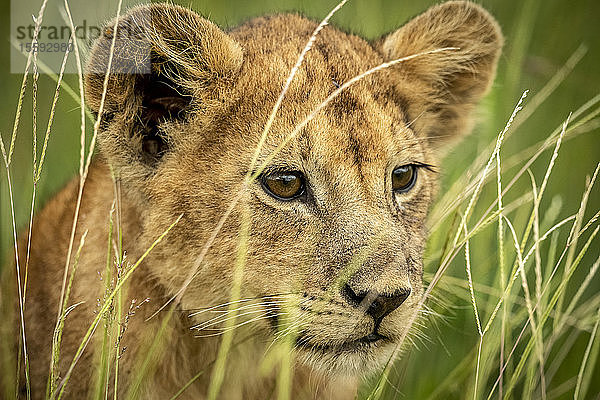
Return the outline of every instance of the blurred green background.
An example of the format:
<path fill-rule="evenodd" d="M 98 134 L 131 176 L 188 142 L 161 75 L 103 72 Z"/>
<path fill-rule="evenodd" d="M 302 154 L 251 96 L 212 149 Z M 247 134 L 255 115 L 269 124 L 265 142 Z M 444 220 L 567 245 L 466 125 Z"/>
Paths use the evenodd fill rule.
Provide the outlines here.
<path fill-rule="evenodd" d="M 600 92 L 600 2 L 596 0 L 485 0 L 479 2 L 498 19 L 506 38 L 506 43 L 493 89 L 479 111 L 481 121 L 474 134 L 448 156 L 441 168 L 442 190 L 463 173 L 464 169 L 501 130 L 524 89 L 530 89 L 532 98 L 564 64 L 582 44 L 588 51 L 557 89 L 506 143 L 502 153 L 510 155 L 547 137 L 573 111 Z M 402 394 L 389 394 L 401 398 L 426 398 L 471 349 L 478 340 L 469 301 L 449 298 L 440 300 L 444 305 L 440 312 L 447 317 L 439 326 L 425 332 L 429 339 L 410 354 L 399 370 L 403 378 L 398 389 Z M 79 159 L 79 104 L 64 93 L 59 101 L 41 181 L 38 187 L 37 210 L 56 191 L 77 174 Z M 600 129 L 596 129 L 564 143 L 542 205 L 544 210 L 553 198 L 562 200 L 561 217 L 577 212 L 587 175 L 591 174 L 600 158 Z M 333 24 L 371 40 L 398 27 L 436 1 L 351 0 L 333 19 Z M 294 10 L 320 21 L 335 5 L 336 1 L 281 0 L 229 1 L 220 0 L 198 1 L 175 1 L 190 7 L 226 29 L 257 15 Z M 32 103 L 30 86 L 24 104 L 12 169 L 17 226 L 23 229 L 28 219 L 31 195 L 31 149 Z M 10 140 L 22 75 L 9 73 L 10 38 L 10 3 L 5 0 L 0 5 L 0 111 L 0 131 L 5 144 Z M 12 233 L 6 176 L 3 166 L 0 170 L 0 268 L 11 257 Z M 548 386 L 556 387 L 576 375 L 589 335 L 580 334 L 573 346 L 573 358 L 567 358 Z M 41 75 L 39 82 L 38 107 L 38 136 L 43 137 L 56 83 L 48 76 Z M 473 248 L 474 273 L 476 280 L 491 281 L 495 275 L 496 254 L 487 247 Z M 540 184 L 551 153 L 546 153 L 531 169 Z M 600 207 L 600 192 L 596 187 L 592 192 L 588 207 L 588 218 Z M 598 256 L 597 240 L 582 263 L 585 271 Z M 448 274 L 464 279 L 464 267 L 458 266 Z M 600 389 L 599 378 L 590 389 L 589 396 L 594 399 Z M 594 295 L 600 288 L 600 282 L 597 276 L 592 283 L 589 293 Z M 41 1 L 24 0 L 31 4 L 31 14 L 37 14 Z M 77 77 L 70 73 L 64 79 L 77 90 Z M 481 197 L 485 206 L 494 195 L 492 185 L 485 189 L 493 192 Z M 518 187 L 524 191 L 531 189 L 526 175 Z M 451 397 L 460 398 L 467 394 L 455 387 Z M 49 0 L 49 7 L 55 7 L 63 1 Z M 600 377 L 600 368 L 596 367 L 596 377 Z"/>

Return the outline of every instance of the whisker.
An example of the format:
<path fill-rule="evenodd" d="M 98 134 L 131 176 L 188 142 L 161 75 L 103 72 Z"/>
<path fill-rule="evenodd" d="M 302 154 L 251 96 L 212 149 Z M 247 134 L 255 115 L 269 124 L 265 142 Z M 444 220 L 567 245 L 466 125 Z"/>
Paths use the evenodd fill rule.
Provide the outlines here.
<path fill-rule="evenodd" d="M 276 309 L 279 308 L 280 303 L 276 302 L 269 302 L 265 303 L 253 303 L 244 305 L 234 309 L 218 310 L 210 310 L 211 313 L 217 313 L 226 314 L 243 310 L 251 308 L 264 308 L 268 310 L 272 309 Z M 197 315 L 199 314 L 194 314 Z"/>
<path fill-rule="evenodd" d="M 205 330 L 212 326 L 220 324 L 233 319 L 240 318 L 244 316 L 259 313 L 267 314 L 262 310 L 258 310 L 253 310 L 249 311 L 239 314 L 220 316 L 214 318 L 204 323 L 198 324 L 190 328 L 191 329 L 201 330 Z M 264 315 L 267 316 L 269 315 Z"/>
<path fill-rule="evenodd" d="M 272 342 L 273 343 L 276 341 L 281 340 L 282 338 L 298 328 L 311 317 L 310 315 L 306 313 L 302 313 L 299 317 L 296 317 L 296 320 L 291 323 L 290 325 L 276 333 Z"/>
<path fill-rule="evenodd" d="M 299 294 L 294 292 L 290 292 L 288 293 L 284 293 L 272 295 L 264 296 L 258 296 L 256 297 L 239 299 L 234 301 L 231 301 L 206 308 L 199 308 L 198 311 L 192 313 L 187 316 L 191 317 L 206 312 L 238 303 L 247 302 L 264 299 L 272 299 L 286 296 L 290 295 Z M 189 311 L 193 309 L 187 310 Z"/>
<path fill-rule="evenodd" d="M 307 317 L 306 315 L 302 315 L 301 317 L 296 319 L 291 325 L 284 329 L 274 334 L 270 344 L 266 348 L 265 352 L 268 352 L 275 343 L 281 340 L 291 332 L 291 330 L 295 330 L 299 328 L 306 319 Z M 296 347 L 296 342 L 293 346 Z"/>
<path fill-rule="evenodd" d="M 219 336 L 225 333 L 235 329 L 239 329 L 241 327 L 250 323 L 258 321 L 263 319 L 267 319 L 270 317 L 264 315 L 249 320 L 241 323 L 232 327 L 225 329 L 218 333 L 201 335 L 195 335 L 196 338 L 201 338 Z"/>
<path fill-rule="evenodd" d="M 226 307 L 233 304 L 252 301 L 255 299 L 240 299 L 238 300 L 232 301 L 225 303 L 224 303 L 207 308 L 201 310 L 190 314 L 189 313 L 188 317 L 192 317 L 201 314 L 205 312 L 211 311 L 222 307 Z"/>

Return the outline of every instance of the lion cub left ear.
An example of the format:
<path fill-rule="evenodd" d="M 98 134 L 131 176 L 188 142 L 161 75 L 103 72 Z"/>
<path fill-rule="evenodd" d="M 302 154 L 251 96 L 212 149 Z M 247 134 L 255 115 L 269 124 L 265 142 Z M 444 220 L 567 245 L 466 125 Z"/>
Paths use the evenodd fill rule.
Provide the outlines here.
<path fill-rule="evenodd" d="M 202 121 L 209 121 L 223 109 L 243 63 L 243 49 L 235 40 L 212 23 L 191 10 L 167 3 L 152 3 L 134 7 L 115 21 L 109 22 L 91 50 L 85 73 L 85 91 L 87 102 L 93 112 L 98 113 L 103 103 L 103 111 L 98 138 L 101 152 L 111 166 L 130 187 L 144 189 L 149 178 L 157 171 L 165 156 L 187 132 L 180 127 L 194 116 L 201 116 Z M 106 73 L 110 67 L 110 73 L 106 80 Z"/>
<path fill-rule="evenodd" d="M 384 56 L 387 61 L 437 49 L 452 47 L 457 49 L 423 55 L 394 66 L 391 73 L 394 86 L 399 93 L 406 101 L 408 118 L 416 132 L 430 138 L 434 148 L 438 148 L 450 139 L 469 132 L 472 127 L 471 113 L 477 102 L 487 93 L 495 76 L 496 67 L 503 42 L 501 31 L 495 19 L 485 10 L 476 4 L 464 1 L 453 1 L 432 7 L 424 13 L 416 17 L 401 28 L 378 41 L 375 46 Z"/>

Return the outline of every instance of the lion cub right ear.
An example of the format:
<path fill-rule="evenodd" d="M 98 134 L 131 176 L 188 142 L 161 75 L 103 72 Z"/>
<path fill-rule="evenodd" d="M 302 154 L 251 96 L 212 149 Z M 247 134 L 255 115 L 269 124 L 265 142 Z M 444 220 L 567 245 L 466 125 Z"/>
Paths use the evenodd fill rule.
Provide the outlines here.
<path fill-rule="evenodd" d="M 223 98 L 237 77 L 243 61 L 243 52 L 239 44 L 212 23 L 190 10 L 170 4 L 151 4 L 133 8 L 118 20 L 114 50 L 111 57 L 111 48 L 115 31 L 115 21 L 107 24 L 101 37 L 96 41 L 86 68 L 85 87 L 87 102 L 94 113 L 98 113 L 103 97 L 105 76 L 110 62 L 110 72 L 98 139 L 101 151 L 111 165 L 123 179 L 135 185 L 151 175 L 176 138 L 170 137 L 163 128 L 170 123 L 176 123 L 186 119 L 193 112 L 201 112 L 209 117 L 222 102 Z"/>
<path fill-rule="evenodd" d="M 392 67 L 391 83 L 405 100 L 408 116 L 416 132 L 429 138 L 435 148 L 439 148 L 441 144 L 468 132 L 472 125 L 472 110 L 477 103 L 487 92 L 495 76 L 497 63 L 503 43 L 503 38 L 498 24 L 488 12 L 476 4 L 466 1 L 451 1 L 432 7 L 396 31 L 384 37 L 376 43 L 376 47 L 387 61 L 442 48 L 455 48 L 453 49 L 419 56 Z"/>

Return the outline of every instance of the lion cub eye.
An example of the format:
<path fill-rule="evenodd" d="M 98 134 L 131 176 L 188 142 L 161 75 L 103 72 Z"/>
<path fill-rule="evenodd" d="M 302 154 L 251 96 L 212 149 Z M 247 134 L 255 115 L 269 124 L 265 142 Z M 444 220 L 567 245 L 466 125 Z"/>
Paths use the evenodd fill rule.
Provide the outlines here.
<path fill-rule="evenodd" d="M 417 175 L 417 170 L 415 166 L 411 164 L 407 165 L 401 166 L 395 169 L 392 174 L 392 188 L 394 192 L 399 193 L 403 193 L 407 192 L 414 187 L 416 181 Z"/>
<path fill-rule="evenodd" d="M 288 171 L 284 172 L 276 172 L 263 176 L 262 183 L 264 190 L 273 197 L 279 200 L 292 200 L 297 198 L 304 194 L 305 190 L 305 180 L 303 175 L 299 172 L 291 172 Z"/>

